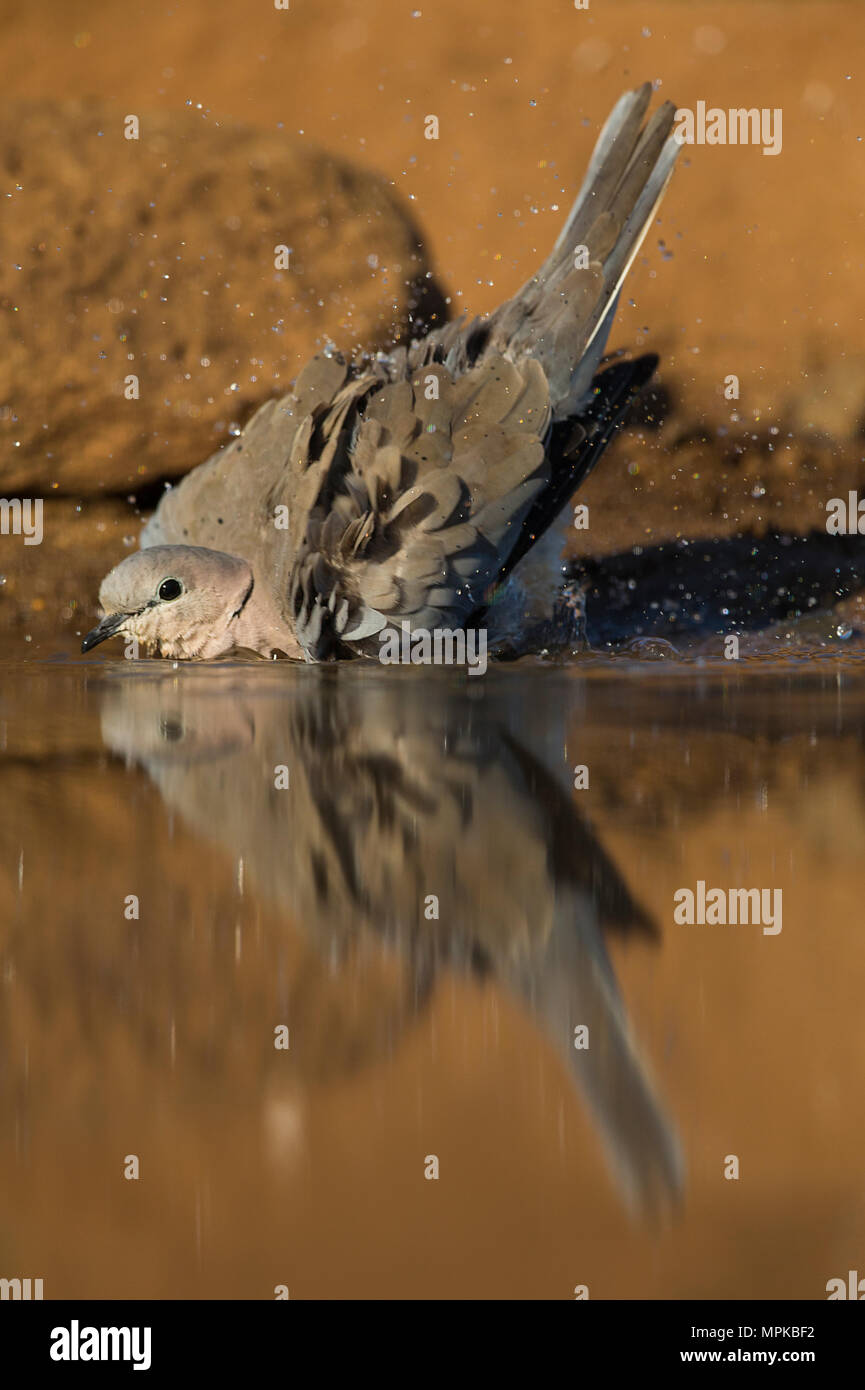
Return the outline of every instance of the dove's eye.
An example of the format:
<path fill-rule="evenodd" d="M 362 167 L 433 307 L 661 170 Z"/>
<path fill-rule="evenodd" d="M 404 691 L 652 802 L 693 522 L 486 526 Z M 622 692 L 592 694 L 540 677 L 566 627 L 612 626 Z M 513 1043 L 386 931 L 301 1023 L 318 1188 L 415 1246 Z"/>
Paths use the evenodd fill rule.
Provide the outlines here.
<path fill-rule="evenodd" d="M 179 597 L 183 591 L 183 585 L 177 578 L 166 578 L 160 584 L 157 591 L 158 598 L 163 601 L 170 601 Z"/>

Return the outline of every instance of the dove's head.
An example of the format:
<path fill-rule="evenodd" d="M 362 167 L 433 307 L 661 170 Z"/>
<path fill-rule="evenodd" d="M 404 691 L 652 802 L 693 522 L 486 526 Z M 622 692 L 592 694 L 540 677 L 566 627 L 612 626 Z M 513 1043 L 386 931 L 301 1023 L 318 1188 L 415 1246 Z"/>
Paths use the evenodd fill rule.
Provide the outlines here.
<path fill-rule="evenodd" d="M 256 650 L 248 620 L 244 623 L 254 586 L 253 570 L 243 559 L 218 551 L 192 546 L 152 546 L 128 556 L 107 575 L 101 584 L 99 598 L 105 616 L 81 643 L 84 653 L 119 632 L 137 639 L 146 650 L 171 658 L 219 657 L 236 647 L 249 646 Z"/>

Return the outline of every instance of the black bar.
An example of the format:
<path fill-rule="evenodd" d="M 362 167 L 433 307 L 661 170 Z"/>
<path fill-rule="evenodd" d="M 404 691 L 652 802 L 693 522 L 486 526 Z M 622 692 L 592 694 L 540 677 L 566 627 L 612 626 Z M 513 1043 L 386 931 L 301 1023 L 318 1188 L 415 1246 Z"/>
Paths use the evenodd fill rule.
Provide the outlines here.
<path fill-rule="evenodd" d="M 17 1363 L 19 1377 L 36 1372 L 60 1380 L 69 1376 L 132 1375 L 134 1358 L 141 1362 L 141 1372 L 160 1382 L 165 1375 L 186 1369 L 226 1376 L 282 1366 L 290 1379 L 326 1368 L 330 1379 L 342 1353 L 358 1376 L 384 1367 L 403 1365 L 398 1379 L 415 1380 L 419 1370 L 427 1380 L 438 1364 L 451 1377 L 462 1359 L 458 1346 L 470 1347 L 489 1371 L 501 1359 L 512 1372 L 515 1340 L 530 1359 L 549 1365 L 555 1346 L 525 1340 L 543 1317 L 545 1333 L 562 1332 L 571 1366 L 595 1367 L 594 1373 L 704 1366 L 800 1365 L 825 1375 L 853 1362 L 863 1340 L 862 1314 L 846 1312 L 837 1302 L 736 1301 L 732 1302 L 578 1301 L 564 1313 L 535 1302 L 522 1304 L 517 1315 L 507 1304 L 507 1323 L 492 1341 L 501 1310 L 492 1303 L 399 1304 L 399 1323 L 376 1302 L 271 1302 L 161 1301 L 133 1302 L 7 1302 L 0 1305 L 0 1333 L 5 1367 Z M 96 1349 L 110 1358 L 115 1348 L 128 1359 L 84 1360 L 80 1352 Z M 412 1372 L 405 1365 L 406 1341 L 418 1358 Z M 53 1353 L 79 1351 L 79 1360 L 54 1359 Z M 101 1329 L 118 1329 L 118 1336 L 102 1338 Z M 462 1325 L 467 1341 L 453 1342 Z M 316 1342 L 298 1341 L 305 1334 Z"/>

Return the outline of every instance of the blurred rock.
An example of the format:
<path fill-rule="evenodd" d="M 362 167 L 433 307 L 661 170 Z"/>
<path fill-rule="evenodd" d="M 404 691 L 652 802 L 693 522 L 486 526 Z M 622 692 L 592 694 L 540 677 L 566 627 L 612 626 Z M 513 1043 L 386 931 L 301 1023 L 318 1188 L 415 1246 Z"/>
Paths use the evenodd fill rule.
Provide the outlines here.
<path fill-rule="evenodd" d="M 98 587 L 106 572 L 136 545 L 141 523 L 128 502 L 115 498 L 95 498 L 78 503 L 66 498 L 50 497 L 44 500 L 41 545 L 25 545 L 21 536 L 0 536 L 0 628 L 9 645 L 3 649 L 24 657 L 33 653 L 34 643 L 47 642 L 49 652 L 56 652 L 62 645 L 73 652 L 79 647 L 78 635 L 86 631 L 98 611 Z"/>
<path fill-rule="evenodd" d="M 865 354 L 843 352 L 835 359 L 817 361 L 807 370 L 803 370 L 801 380 L 789 401 L 789 413 L 795 427 L 840 439 L 862 437 L 865 421 Z"/>
<path fill-rule="evenodd" d="M 124 493 L 160 478 L 179 475 L 204 459 L 269 394 L 287 389 L 301 362 L 329 335 L 343 348 L 384 346 L 422 305 L 427 318 L 443 310 L 416 231 L 385 182 L 286 135 L 221 124 L 204 113 L 141 113 L 139 140 L 124 138 L 124 111 L 93 103 L 28 103 L 8 111 L 0 146 L 7 195 L 0 238 L 0 305 L 4 312 L 4 349 L 0 359 L 0 487 L 4 494 L 113 491 Z M 139 399 L 126 399 L 124 382 L 131 373 L 138 378 Z M 288 269 L 274 269 L 278 247 L 288 248 Z"/>

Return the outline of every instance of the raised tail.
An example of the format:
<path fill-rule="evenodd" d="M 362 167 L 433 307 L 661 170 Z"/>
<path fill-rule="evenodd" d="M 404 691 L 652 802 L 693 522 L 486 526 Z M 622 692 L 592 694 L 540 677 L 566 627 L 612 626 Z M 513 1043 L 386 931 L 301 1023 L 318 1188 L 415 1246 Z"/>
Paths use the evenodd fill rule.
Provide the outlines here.
<path fill-rule="evenodd" d="M 668 183 L 680 147 L 672 132 L 676 106 L 667 101 L 643 124 L 652 93 L 650 83 L 620 97 L 597 141 L 583 185 L 549 257 L 516 296 L 498 309 L 489 322 L 488 347 L 514 359 L 530 355 L 540 361 L 549 382 L 554 421 L 573 416 L 589 390 L 604 351 L 621 286 L 647 232 Z"/>

